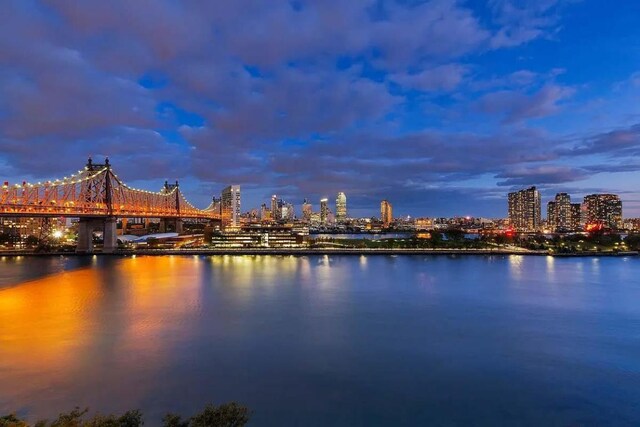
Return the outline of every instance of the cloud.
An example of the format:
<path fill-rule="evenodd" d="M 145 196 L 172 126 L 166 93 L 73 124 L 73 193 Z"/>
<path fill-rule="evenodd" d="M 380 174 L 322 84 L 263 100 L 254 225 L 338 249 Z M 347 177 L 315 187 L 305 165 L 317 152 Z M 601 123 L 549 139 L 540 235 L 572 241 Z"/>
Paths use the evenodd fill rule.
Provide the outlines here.
<path fill-rule="evenodd" d="M 560 109 L 561 103 L 571 96 L 575 91 L 571 88 L 551 83 L 545 85 L 537 91 L 530 93 L 514 90 L 503 90 L 490 93 L 483 96 L 476 104 L 476 108 L 485 114 L 502 115 L 504 123 L 515 123 L 530 119 L 542 118 L 557 113 Z"/>
<path fill-rule="evenodd" d="M 497 174 L 495 178 L 504 179 L 496 184 L 500 186 L 521 186 L 550 184 L 561 184 L 569 182 L 578 181 L 589 177 L 588 173 L 581 169 L 572 167 L 564 166 L 541 165 L 539 166 L 511 168 L 504 172 Z"/>
<path fill-rule="evenodd" d="M 390 79 L 403 86 L 427 92 L 440 91 L 451 91 L 457 88 L 461 83 L 469 71 L 469 67 L 459 64 L 447 64 L 424 70 L 418 73 L 408 74 L 393 74 Z"/>
<path fill-rule="evenodd" d="M 564 148 L 557 151 L 558 153 L 565 156 L 570 156 L 600 154 L 606 154 L 612 156 L 634 156 L 640 153 L 640 123 L 628 127 L 614 130 L 589 136 L 583 139 L 580 143 L 569 149 Z"/>
<path fill-rule="evenodd" d="M 353 203 L 367 204 L 391 193 L 408 206 L 462 206 L 451 198 L 460 196 L 486 207 L 502 192 L 494 183 L 561 179 L 563 170 L 542 170 L 536 165 L 586 153 L 625 152 L 626 133 L 588 136 L 570 153 L 559 151 L 557 138 L 529 121 L 561 113 L 563 104 L 573 96 L 574 88 L 556 82 L 557 71 L 515 64 L 493 69 L 494 58 L 508 58 L 513 47 L 551 36 L 557 31 L 562 1 L 493 1 L 487 6 L 453 0 L 403 1 L 343 0 L 305 0 L 294 2 L 129 0 L 67 2 L 62 0 L 7 0 L 0 21 L 0 164 L 11 164 L 9 173 L 40 178 L 62 175 L 80 168 L 88 155 L 110 156 L 119 174 L 126 180 L 182 179 L 203 194 L 231 181 L 252 187 L 251 191 L 278 192 L 295 197 L 325 195 L 346 189 Z M 464 188 L 464 184 L 494 187 L 483 192 Z M 595 168 L 572 172 L 595 173 Z"/>

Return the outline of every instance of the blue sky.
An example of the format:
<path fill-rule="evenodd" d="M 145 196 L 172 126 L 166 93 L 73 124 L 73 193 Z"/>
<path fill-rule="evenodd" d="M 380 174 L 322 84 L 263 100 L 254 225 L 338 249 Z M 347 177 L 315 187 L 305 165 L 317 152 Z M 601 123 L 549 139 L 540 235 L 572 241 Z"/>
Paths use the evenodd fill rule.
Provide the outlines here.
<path fill-rule="evenodd" d="M 305 198 L 315 201 L 345 191 L 351 215 L 376 215 L 381 198 L 390 199 L 397 214 L 428 216 L 470 215 L 505 216 L 507 191 L 531 185 L 540 187 L 546 200 L 559 191 L 569 191 L 576 200 L 591 192 L 617 192 L 623 197 L 625 216 L 640 216 L 640 199 L 637 188 L 640 171 L 640 35 L 640 3 L 633 1 L 563 0 L 415 1 L 335 0 L 301 1 L 125 1 L 7 0 L 0 15 L 0 163 L 5 179 L 13 182 L 63 176 L 80 168 L 89 156 L 109 156 L 120 177 L 139 188 L 157 189 L 165 179 L 178 180 L 189 199 L 203 206 L 228 183 L 243 185 L 243 208 L 257 207 L 275 193 L 298 205 Z"/>

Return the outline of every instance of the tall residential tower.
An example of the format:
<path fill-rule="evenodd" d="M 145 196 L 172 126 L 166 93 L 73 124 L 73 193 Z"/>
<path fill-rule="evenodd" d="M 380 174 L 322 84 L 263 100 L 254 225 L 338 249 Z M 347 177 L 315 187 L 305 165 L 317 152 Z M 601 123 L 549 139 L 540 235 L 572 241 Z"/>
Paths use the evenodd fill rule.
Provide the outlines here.
<path fill-rule="evenodd" d="M 540 228 L 541 222 L 541 197 L 539 192 L 535 186 L 508 194 L 508 212 L 510 225 L 517 231 L 528 232 L 535 232 Z"/>
<path fill-rule="evenodd" d="M 221 198 L 221 215 L 223 227 L 238 227 L 240 224 L 240 217 L 241 213 L 240 208 L 241 204 L 240 185 L 232 185 L 227 187 L 222 191 Z"/>
<path fill-rule="evenodd" d="M 347 200 L 346 196 L 344 192 L 338 192 L 336 200 L 336 221 L 339 223 L 346 221 L 347 217 Z"/>

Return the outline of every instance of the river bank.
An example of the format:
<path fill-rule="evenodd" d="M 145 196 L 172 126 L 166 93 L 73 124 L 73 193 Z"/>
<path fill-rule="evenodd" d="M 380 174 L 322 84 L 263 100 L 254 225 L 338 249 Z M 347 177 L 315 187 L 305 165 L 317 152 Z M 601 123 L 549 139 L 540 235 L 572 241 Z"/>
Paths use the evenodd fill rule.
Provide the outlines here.
<path fill-rule="evenodd" d="M 123 250 L 107 254 L 96 252 L 94 254 L 104 256 L 127 256 L 138 255 L 155 256 L 178 255 L 306 255 L 520 255 L 566 257 L 591 257 L 614 256 L 639 256 L 638 252 L 633 251 L 617 252 L 587 252 L 565 253 L 551 253 L 545 250 L 532 250 L 513 248 L 482 249 L 454 248 L 349 248 L 280 248 L 276 249 L 268 248 L 244 248 L 232 249 L 226 248 L 224 249 L 158 249 L 136 250 Z M 48 256 L 84 256 L 93 254 L 80 254 L 73 252 L 41 252 L 19 251 L 0 252 L 0 256 L 14 257 L 21 256 L 37 257 Z"/>

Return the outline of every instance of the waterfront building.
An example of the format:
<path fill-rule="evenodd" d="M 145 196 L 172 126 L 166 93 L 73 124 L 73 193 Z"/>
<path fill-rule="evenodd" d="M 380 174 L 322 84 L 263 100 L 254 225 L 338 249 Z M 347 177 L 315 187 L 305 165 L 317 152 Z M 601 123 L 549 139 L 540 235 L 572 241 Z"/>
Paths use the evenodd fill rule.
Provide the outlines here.
<path fill-rule="evenodd" d="M 432 218 L 428 218 L 424 217 L 422 218 L 416 218 L 414 222 L 414 226 L 416 230 L 429 230 L 433 228 L 434 224 L 434 222 Z"/>
<path fill-rule="evenodd" d="M 321 225 L 326 225 L 328 221 L 329 218 L 328 200 L 327 198 L 324 198 L 320 200 L 320 221 Z"/>
<path fill-rule="evenodd" d="M 336 217 L 336 222 L 341 223 L 345 222 L 347 218 L 347 200 L 346 196 L 344 192 L 338 192 L 336 200 L 336 212 L 335 219 Z"/>
<path fill-rule="evenodd" d="M 248 226 L 243 226 L 238 230 L 233 232 L 219 231 L 212 231 L 205 233 L 205 242 L 215 248 L 300 248 L 308 246 L 309 229 L 305 227 L 296 227 L 280 225 L 250 225 Z"/>
<path fill-rule="evenodd" d="M 622 203 L 618 195 L 612 194 L 592 194 L 584 197 L 584 208 L 586 216 L 586 224 L 587 228 L 598 227 L 600 226 L 613 229 L 622 229 Z"/>
<path fill-rule="evenodd" d="M 304 199 L 304 201 L 302 205 L 302 218 L 303 222 L 307 223 L 311 223 L 312 207 L 311 203 L 309 203 L 307 199 Z"/>
<path fill-rule="evenodd" d="M 382 200 L 380 207 L 380 218 L 383 224 L 383 228 L 388 228 L 393 221 L 392 204 L 386 200 Z"/>
<path fill-rule="evenodd" d="M 535 232 L 540 228 L 541 222 L 541 197 L 539 192 L 535 186 L 515 192 L 508 193 L 508 213 L 510 225 L 517 231 L 528 232 Z"/>
<path fill-rule="evenodd" d="M 558 193 L 553 201 L 548 202 L 547 209 L 547 226 L 551 231 L 560 232 L 574 231 L 580 228 L 581 216 L 580 204 L 572 204 L 569 194 L 565 193 Z"/>
<path fill-rule="evenodd" d="M 240 185 L 232 185 L 227 187 L 222 191 L 221 198 L 221 218 L 223 227 L 236 227 L 240 225 L 240 216 L 241 200 Z"/>

